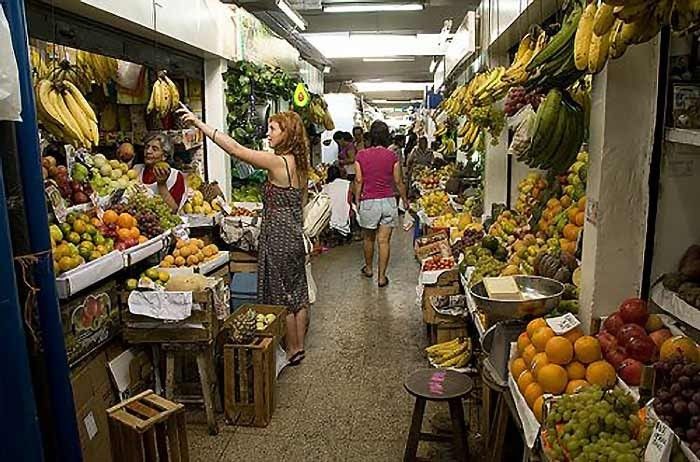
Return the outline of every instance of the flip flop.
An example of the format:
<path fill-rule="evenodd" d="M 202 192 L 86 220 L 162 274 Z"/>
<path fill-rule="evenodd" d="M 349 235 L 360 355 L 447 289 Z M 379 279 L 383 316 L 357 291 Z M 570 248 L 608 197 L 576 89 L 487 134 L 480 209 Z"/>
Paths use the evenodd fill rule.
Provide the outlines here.
<path fill-rule="evenodd" d="M 373 276 L 373 274 L 369 274 L 366 272 L 367 268 L 366 264 L 365 266 L 362 267 L 361 271 L 362 275 L 368 278 L 372 278 Z"/>
<path fill-rule="evenodd" d="M 389 283 L 389 278 L 387 277 L 385 277 L 385 282 L 383 283 L 379 283 L 378 286 L 380 288 L 386 287 Z"/>
<path fill-rule="evenodd" d="M 303 359 L 304 351 L 302 350 L 293 355 L 288 361 L 288 365 L 294 367 L 299 365 L 304 358 Z"/>

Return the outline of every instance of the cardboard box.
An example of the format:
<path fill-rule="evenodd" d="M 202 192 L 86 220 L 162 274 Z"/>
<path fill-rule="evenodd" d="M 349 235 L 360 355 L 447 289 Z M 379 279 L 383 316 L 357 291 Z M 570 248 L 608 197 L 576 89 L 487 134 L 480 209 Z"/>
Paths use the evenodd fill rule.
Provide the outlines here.
<path fill-rule="evenodd" d="M 88 462 L 112 462 L 107 416 L 106 410 L 116 403 L 116 397 L 110 381 L 107 366 L 107 354 L 101 352 L 71 373 L 71 381 L 78 425 L 79 437 L 83 454 L 83 461 Z"/>

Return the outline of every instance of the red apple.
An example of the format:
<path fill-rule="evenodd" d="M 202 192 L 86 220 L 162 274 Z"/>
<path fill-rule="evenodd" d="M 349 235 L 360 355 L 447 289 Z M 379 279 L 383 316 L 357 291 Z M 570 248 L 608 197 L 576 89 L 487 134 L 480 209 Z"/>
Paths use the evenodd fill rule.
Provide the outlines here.
<path fill-rule="evenodd" d="M 618 344 L 616 337 L 608 331 L 602 331 L 597 335 L 601 348 L 601 350 L 604 354 L 612 349 L 616 348 Z"/>
<path fill-rule="evenodd" d="M 627 360 L 627 354 L 626 350 L 622 347 L 619 346 L 609 351 L 605 358 L 616 370 L 626 358 Z"/>
<path fill-rule="evenodd" d="M 614 313 L 606 318 L 603 324 L 603 329 L 611 333 L 612 335 L 617 336 L 619 331 L 625 323 L 625 322 L 622 318 L 619 313 Z"/>
<path fill-rule="evenodd" d="M 647 336 L 643 337 L 640 336 L 632 338 L 626 347 L 629 357 L 648 364 L 653 358 L 657 348 L 655 343 Z"/>
<path fill-rule="evenodd" d="M 632 386 L 636 386 L 640 385 L 643 365 L 642 363 L 632 358 L 628 358 L 622 362 L 617 370 L 619 375 L 628 385 Z"/>
<path fill-rule="evenodd" d="M 665 329 L 660 329 L 653 332 L 648 335 L 654 342 L 659 349 L 660 349 L 665 340 L 669 339 L 673 336 L 669 329 L 663 328 Z"/>
<path fill-rule="evenodd" d="M 636 297 L 623 301 L 618 311 L 625 323 L 634 323 L 644 327 L 648 317 L 647 302 Z"/>
<path fill-rule="evenodd" d="M 647 337 L 647 334 L 644 328 L 637 324 L 628 323 L 624 325 L 619 331 L 617 337 L 618 341 L 622 347 L 626 347 L 629 341 L 636 337 Z"/>

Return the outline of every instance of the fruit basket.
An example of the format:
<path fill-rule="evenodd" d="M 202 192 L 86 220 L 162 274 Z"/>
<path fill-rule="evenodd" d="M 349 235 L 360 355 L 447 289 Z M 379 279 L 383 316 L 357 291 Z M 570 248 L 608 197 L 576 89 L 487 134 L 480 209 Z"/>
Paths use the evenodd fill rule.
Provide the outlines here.
<path fill-rule="evenodd" d="M 56 285 L 59 299 L 64 299 L 68 298 L 86 288 L 116 273 L 124 268 L 124 257 L 120 251 L 113 251 L 108 254 L 63 273 L 56 278 Z"/>
<path fill-rule="evenodd" d="M 542 316 L 557 307 L 561 300 L 564 289 L 564 285 L 555 280 L 537 276 L 526 276 L 518 275 L 513 277 L 521 292 L 523 300 L 497 300 L 488 297 L 483 281 L 469 288 L 469 293 L 473 298 L 477 307 L 487 314 L 491 322 L 509 319 L 518 319 L 530 316 Z"/>
<path fill-rule="evenodd" d="M 456 264 L 453 257 L 443 257 L 439 255 L 432 256 L 434 257 L 423 260 L 421 264 L 420 283 L 423 284 L 436 284 L 440 275 L 455 268 Z"/>

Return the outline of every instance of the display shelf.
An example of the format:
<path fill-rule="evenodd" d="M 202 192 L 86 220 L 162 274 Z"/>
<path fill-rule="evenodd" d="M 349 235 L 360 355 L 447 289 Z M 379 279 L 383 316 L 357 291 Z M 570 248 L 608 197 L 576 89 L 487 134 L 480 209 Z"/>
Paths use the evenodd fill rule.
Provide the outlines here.
<path fill-rule="evenodd" d="M 56 278 L 56 284 L 58 295 L 60 299 L 66 299 L 86 288 L 91 286 L 105 279 L 123 269 L 125 266 L 123 254 L 116 250 L 104 256 L 75 268 L 60 275 Z"/>
<path fill-rule="evenodd" d="M 189 228 L 195 228 L 212 227 L 216 225 L 220 221 L 222 214 L 218 213 L 213 215 L 182 215 L 183 221 L 185 221 Z"/>
<path fill-rule="evenodd" d="M 203 275 L 207 275 L 211 273 L 225 265 L 229 262 L 229 251 L 219 251 L 216 257 L 204 262 L 200 264 L 198 268 L 198 272 Z"/>
<path fill-rule="evenodd" d="M 536 442 L 539 435 L 540 425 L 531 409 L 529 408 L 514 379 L 511 373 L 508 371 L 508 387 L 514 402 L 518 417 L 522 426 L 523 434 L 526 445 L 530 449 L 534 448 Z M 517 357 L 517 344 L 513 342 L 511 345 L 510 359 Z"/>
<path fill-rule="evenodd" d="M 667 128 L 666 127 L 665 135 L 665 139 L 667 142 L 690 145 L 696 146 L 700 146 L 700 129 Z"/>
<path fill-rule="evenodd" d="M 675 293 L 665 288 L 661 282 L 652 287 L 650 296 L 651 300 L 663 310 L 681 321 L 696 329 L 700 329 L 700 311 L 683 300 Z"/>
<path fill-rule="evenodd" d="M 468 311 L 477 331 L 480 342 L 483 341 L 483 338 L 487 329 L 483 324 L 475 302 L 469 291 L 468 281 L 468 277 L 474 269 L 472 268 L 467 268 L 466 274 L 460 274 L 460 281 L 464 291 L 467 302 Z"/>
<path fill-rule="evenodd" d="M 168 244 L 171 231 L 167 230 L 163 234 L 156 236 L 145 242 L 130 248 L 122 252 L 124 260 L 125 267 L 128 267 L 140 262 L 164 249 Z"/>

